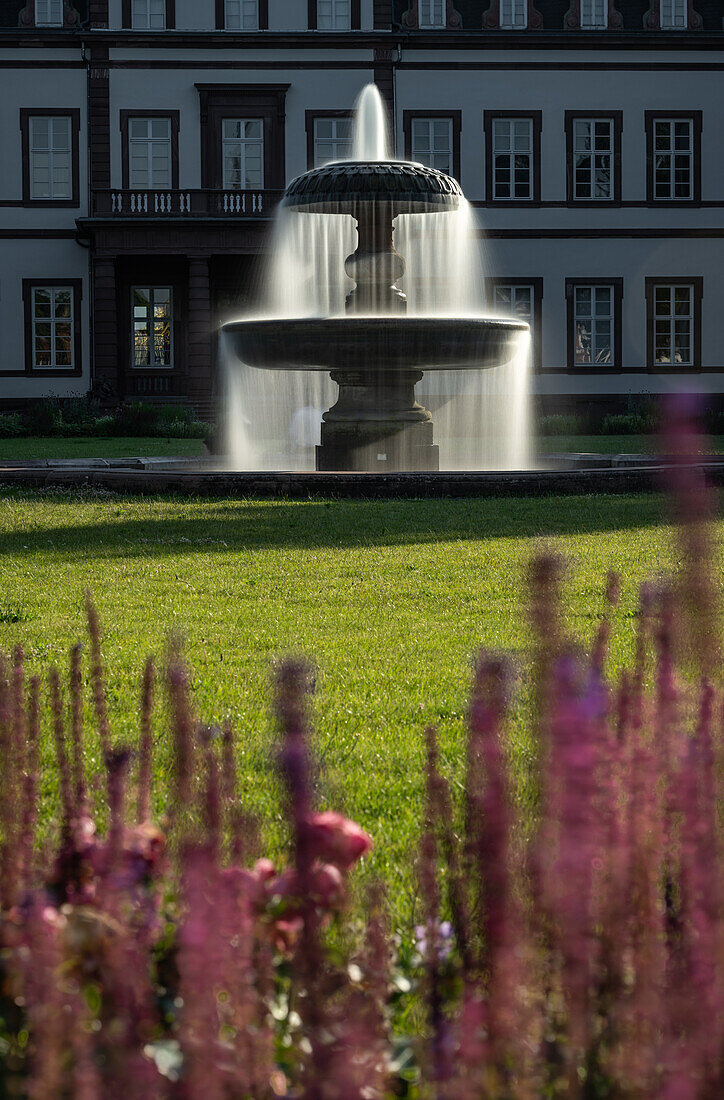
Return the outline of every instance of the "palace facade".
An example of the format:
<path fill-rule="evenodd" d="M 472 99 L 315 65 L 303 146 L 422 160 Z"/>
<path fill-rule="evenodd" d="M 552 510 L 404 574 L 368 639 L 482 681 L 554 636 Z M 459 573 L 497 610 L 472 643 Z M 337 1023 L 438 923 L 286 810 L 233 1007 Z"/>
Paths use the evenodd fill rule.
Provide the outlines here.
<path fill-rule="evenodd" d="M 105 401 L 153 400 L 186 402 L 210 417 L 217 395 L 216 328 L 253 301 L 274 213 L 286 183 L 309 166 L 349 154 L 351 106 L 363 85 L 375 80 L 389 107 L 396 153 L 455 174 L 474 208 L 484 245 L 487 306 L 529 319 L 534 335 L 535 391 L 550 402 L 618 400 L 684 385 L 715 394 L 724 393 L 724 0 L 206 0 L 0 0 L 0 333 L 0 403 L 8 407 L 43 397 L 96 393 Z"/>

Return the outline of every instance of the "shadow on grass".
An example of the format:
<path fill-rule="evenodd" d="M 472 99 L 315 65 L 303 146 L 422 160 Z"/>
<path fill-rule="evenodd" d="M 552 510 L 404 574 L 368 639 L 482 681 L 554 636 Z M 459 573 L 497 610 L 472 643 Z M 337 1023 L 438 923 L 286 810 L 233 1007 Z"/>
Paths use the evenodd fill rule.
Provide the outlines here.
<path fill-rule="evenodd" d="M 181 501 L 177 498 L 93 500 L 94 523 L 79 522 L 58 526 L 52 521 L 21 530 L 0 532 L 0 554 L 21 556 L 31 551 L 86 557 L 100 554 L 139 557 L 178 553 L 346 548 L 407 545 L 495 538 L 540 538 L 601 533 L 656 526 L 667 521 L 665 501 L 660 495 L 595 496 L 499 499 L 376 501 Z M 83 514 L 84 499 L 22 494 L 22 499 L 60 507 L 73 505 Z M 109 518 L 105 523 L 97 520 L 99 506 L 108 508 Z"/>

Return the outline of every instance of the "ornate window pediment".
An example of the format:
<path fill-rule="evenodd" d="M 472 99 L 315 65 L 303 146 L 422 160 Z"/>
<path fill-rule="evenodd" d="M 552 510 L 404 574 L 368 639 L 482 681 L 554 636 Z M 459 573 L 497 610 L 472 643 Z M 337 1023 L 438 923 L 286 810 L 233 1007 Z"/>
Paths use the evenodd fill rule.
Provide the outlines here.
<path fill-rule="evenodd" d="M 508 5 L 508 10 L 503 0 L 491 0 L 490 5 L 483 14 L 482 29 L 540 29 L 543 25 L 543 17 L 534 5 L 534 0 L 522 0 L 522 6 L 524 18 L 524 24 L 520 25 L 520 5 Z M 509 18 L 511 13 L 515 16 L 514 21 Z"/>
<path fill-rule="evenodd" d="M 694 9 L 694 0 L 682 0 L 681 5 L 674 0 L 652 0 L 652 4 L 644 17 L 644 28 L 655 30 L 696 30 L 701 29 L 703 24 L 701 17 Z M 684 22 L 681 26 L 682 7 L 683 8 Z"/>
<path fill-rule="evenodd" d="M 404 27 L 412 29 L 460 29 L 462 25 L 461 16 L 455 9 L 453 5 L 453 0 L 412 0 L 411 5 L 402 17 L 402 23 Z"/>
<path fill-rule="evenodd" d="M 74 28 L 80 25 L 80 17 L 78 12 L 68 0 L 29 0 L 25 7 L 19 12 L 18 25 L 23 28 L 33 27 L 54 28 Z"/>
<path fill-rule="evenodd" d="M 621 13 L 615 8 L 615 0 L 573 0 L 564 18 L 564 28 L 573 30 L 600 29 L 621 29 L 623 25 L 623 19 Z"/>

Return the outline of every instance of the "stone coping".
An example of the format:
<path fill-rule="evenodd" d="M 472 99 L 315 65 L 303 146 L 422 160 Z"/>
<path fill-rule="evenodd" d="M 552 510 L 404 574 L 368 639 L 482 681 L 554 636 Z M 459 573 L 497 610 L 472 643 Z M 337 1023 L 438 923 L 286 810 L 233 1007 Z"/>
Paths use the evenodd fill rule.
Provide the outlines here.
<path fill-rule="evenodd" d="M 213 460 L 179 459 L 73 460 L 48 460 L 20 463 L 0 462 L 0 485 L 46 488 L 100 488 L 122 494 L 177 494 L 188 496 L 259 498 L 353 498 L 522 497 L 603 493 L 659 492 L 665 489 L 671 464 L 665 460 L 647 458 L 645 462 L 638 456 L 575 456 L 581 464 L 572 468 L 497 472 L 314 473 L 283 471 L 234 472 L 222 469 Z M 714 485 L 724 485 L 724 459 L 709 458 L 696 464 Z M 625 457 L 631 461 L 613 461 Z M 574 456 L 565 456 L 572 463 Z"/>

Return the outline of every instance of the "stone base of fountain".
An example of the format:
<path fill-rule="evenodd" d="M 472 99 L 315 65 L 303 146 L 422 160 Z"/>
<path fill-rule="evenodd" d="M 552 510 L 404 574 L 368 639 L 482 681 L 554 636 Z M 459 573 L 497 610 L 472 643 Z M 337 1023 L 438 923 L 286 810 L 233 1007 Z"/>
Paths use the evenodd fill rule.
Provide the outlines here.
<path fill-rule="evenodd" d="M 407 429 L 389 435 L 389 425 L 380 425 L 371 431 L 360 431 L 355 426 L 341 432 L 337 426 L 322 425 L 322 444 L 316 447 L 316 468 L 318 472 L 350 471 L 355 472 L 395 472 L 416 471 L 435 472 L 439 470 L 439 447 L 432 442 L 432 424 L 418 426 L 423 430 Z"/>
<path fill-rule="evenodd" d="M 321 443 L 316 449 L 316 467 L 318 471 L 409 471 L 413 470 L 434 471 L 439 470 L 439 453 L 437 445 L 433 443 L 433 424 L 430 412 L 416 401 L 414 387 L 423 377 L 423 371 L 399 369 L 395 370 L 370 368 L 365 370 L 333 370 L 330 378 L 339 385 L 338 401 L 322 416 Z"/>

